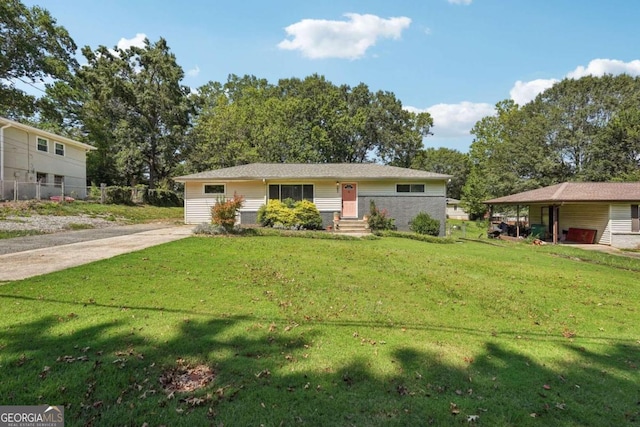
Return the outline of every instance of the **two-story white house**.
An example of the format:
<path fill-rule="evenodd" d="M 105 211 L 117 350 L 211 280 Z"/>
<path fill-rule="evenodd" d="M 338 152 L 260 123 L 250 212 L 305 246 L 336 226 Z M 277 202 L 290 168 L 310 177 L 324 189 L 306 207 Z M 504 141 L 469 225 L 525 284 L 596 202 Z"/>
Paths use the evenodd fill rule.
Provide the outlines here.
<path fill-rule="evenodd" d="M 5 118 L 0 117 L 0 198 L 5 200 L 43 198 L 62 195 L 82 198 L 86 197 L 87 182 L 86 177 L 86 156 L 89 151 L 95 149 L 93 146 L 83 143 Z"/>

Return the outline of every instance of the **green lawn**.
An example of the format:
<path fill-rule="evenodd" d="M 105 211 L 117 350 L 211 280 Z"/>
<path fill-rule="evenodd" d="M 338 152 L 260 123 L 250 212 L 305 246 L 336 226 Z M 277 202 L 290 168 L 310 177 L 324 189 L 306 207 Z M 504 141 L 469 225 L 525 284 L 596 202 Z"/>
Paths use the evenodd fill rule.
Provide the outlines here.
<path fill-rule="evenodd" d="M 560 253 L 546 247 L 473 242 L 438 244 L 388 237 L 371 240 L 317 240 L 281 237 L 191 238 L 81 267 L 0 286 L 0 404 L 65 404 L 66 425 L 226 425 L 304 426 L 430 425 L 539 426 L 640 425 L 640 288 L 638 259 L 621 262 L 608 255 L 578 257 L 582 251 Z M 182 367 L 209 366 L 216 377 L 203 389 L 184 393 L 164 393 L 160 380 Z"/>
<path fill-rule="evenodd" d="M 8 202 L 0 205 L 0 220 L 8 215 L 27 216 L 35 214 L 44 215 L 58 215 L 63 216 L 86 215 L 114 220 L 137 223 L 158 220 L 183 221 L 183 207 L 158 207 L 147 205 L 125 205 L 103 204 L 93 202 L 75 201 L 71 203 L 63 203 L 44 201 L 28 201 L 26 202 Z"/>

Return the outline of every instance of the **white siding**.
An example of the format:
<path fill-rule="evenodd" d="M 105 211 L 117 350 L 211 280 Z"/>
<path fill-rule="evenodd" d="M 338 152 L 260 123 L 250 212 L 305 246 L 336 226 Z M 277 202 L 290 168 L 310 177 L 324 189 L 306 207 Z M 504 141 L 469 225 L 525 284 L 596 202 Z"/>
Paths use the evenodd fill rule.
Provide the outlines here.
<path fill-rule="evenodd" d="M 334 182 L 318 182 L 314 184 L 314 202 L 319 211 L 328 211 L 332 212 L 341 210 L 342 203 L 341 202 L 341 187 Z"/>
<path fill-rule="evenodd" d="M 611 206 L 611 232 L 615 234 L 616 233 L 626 233 L 631 232 L 632 227 L 631 214 L 631 204 L 616 204 Z"/>
<path fill-rule="evenodd" d="M 35 183 L 38 173 L 45 174 L 48 183 L 53 184 L 55 175 L 64 177 L 65 192 L 69 194 L 73 192 L 77 197 L 86 197 L 86 149 L 68 143 L 64 143 L 64 155 L 55 154 L 55 144 L 61 142 L 52 137 L 42 138 L 48 141 L 48 152 L 37 151 L 37 139 L 41 136 L 36 132 L 27 132 L 21 129 L 11 127 L 4 129 L 4 177 L 0 177 L 0 180 L 15 181 L 22 183 Z"/>
<path fill-rule="evenodd" d="M 266 185 L 261 182 L 231 182 L 226 185 L 226 198 L 232 198 L 234 194 L 242 195 L 245 199 L 241 211 L 257 211 L 266 201 Z"/>
<path fill-rule="evenodd" d="M 225 192 L 224 197 L 227 199 L 231 198 L 236 194 L 244 197 L 245 200 L 241 211 L 257 211 L 259 207 L 265 203 L 265 185 L 261 182 L 234 182 L 228 183 L 211 181 L 213 182 L 189 182 L 185 183 L 185 223 L 190 224 L 196 224 L 211 221 L 211 209 L 215 204 L 219 196 L 215 194 L 204 194 L 204 186 L 207 184 L 225 184 Z"/>

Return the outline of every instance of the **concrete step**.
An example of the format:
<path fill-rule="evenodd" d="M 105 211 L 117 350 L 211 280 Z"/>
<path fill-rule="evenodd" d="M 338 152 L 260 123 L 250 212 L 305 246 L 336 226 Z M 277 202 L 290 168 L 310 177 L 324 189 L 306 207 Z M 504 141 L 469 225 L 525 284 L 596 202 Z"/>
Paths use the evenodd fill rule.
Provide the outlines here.
<path fill-rule="evenodd" d="M 342 219 L 335 222 L 336 226 L 335 231 L 338 232 L 342 232 L 347 233 L 351 232 L 364 233 L 369 233 L 370 231 L 368 227 L 368 222 L 361 220 L 350 220 Z"/>

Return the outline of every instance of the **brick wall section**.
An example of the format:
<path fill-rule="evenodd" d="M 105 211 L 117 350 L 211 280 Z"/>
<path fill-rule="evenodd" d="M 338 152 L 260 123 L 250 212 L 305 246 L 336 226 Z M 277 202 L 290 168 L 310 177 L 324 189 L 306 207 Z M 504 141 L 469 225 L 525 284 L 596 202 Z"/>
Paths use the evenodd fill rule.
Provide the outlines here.
<path fill-rule="evenodd" d="M 382 196 L 360 197 L 358 203 L 358 210 L 361 216 L 370 211 L 370 199 L 374 200 L 377 208 L 381 210 L 385 208 L 389 216 L 395 219 L 395 223 L 399 231 L 409 231 L 409 221 L 413 219 L 418 213 L 423 212 L 427 213 L 434 219 L 440 221 L 440 236 L 445 236 L 446 218 L 446 197 L 422 196 L 399 196 Z"/>

